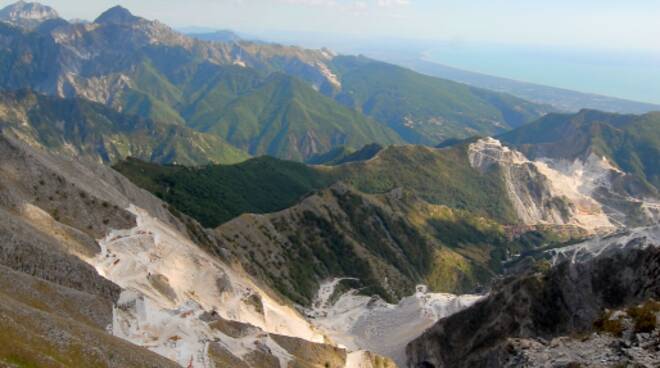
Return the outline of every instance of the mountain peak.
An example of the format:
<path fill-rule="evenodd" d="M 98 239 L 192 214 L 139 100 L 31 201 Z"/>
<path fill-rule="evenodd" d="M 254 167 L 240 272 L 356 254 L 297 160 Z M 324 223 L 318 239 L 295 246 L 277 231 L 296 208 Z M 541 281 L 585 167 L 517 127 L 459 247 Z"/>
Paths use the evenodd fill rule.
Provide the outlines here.
<path fill-rule="evenodd" d="M 115 24 L 124 25 L 133 24 L 141 18 L 135 16 L 127 9 L 118 5 L 107 10 L 98 17 L 95 21 L 95 23 L 104 24 Z"/>
<path fill-rule="evenodd" d="M 31 29 L 35 28 L 40 24 L 45 21 L 59 18 L 59 14 L 52 8 L 41 4 L 32 2 L 19 1 L 0 10 L 0 21 L 6 22 L 19 27 Z"/>

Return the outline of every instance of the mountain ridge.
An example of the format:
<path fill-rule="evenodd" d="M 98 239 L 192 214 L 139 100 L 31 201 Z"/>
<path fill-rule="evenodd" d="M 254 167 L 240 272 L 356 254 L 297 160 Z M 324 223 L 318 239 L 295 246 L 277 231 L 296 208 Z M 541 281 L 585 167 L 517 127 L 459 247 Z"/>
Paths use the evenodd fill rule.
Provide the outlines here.
<path fill-rule="evenodd" d="M 172 215 L 165 204 L 106 166 L 82 158 L 56 155 L 0 134 L 0 168 L 11 175 L 0 175 L 0 283 L 1 340 L 0 365 L 41 366 L 56 361 L 64 366 L 157 367 L 193 366 L 205 367 L 212 362 L 258 368 L 272 367 L 281 361 L 317 368 L 331 361 L 334 367 L 344 367 L 349 353 L 324 339 L 302 315 L 266 287 L 254 281 L 225 253 L 191 240 L 190 233 L 198 240 L 206 234 L 206 242 L 214 242 L 193 219 Z M 187 270 L 200 265 L 207 272 L 178 274 L 171 264 L 182 262 Z M 369 361 L 380 357 L 370 355 L 353 359 Z"/>
<path fill-rule="evenodd" d="M 53 151 L 69 155 L 83 155 L 107 163 L 117 162 L 130 156 L 139 157 L 156 162 L 167 163 L 177 162 L 182 164 L 197 165 L 213 162 L 234 163 L 249 157 L 218 137 L 194 131 L 183 126 L 163 123 L 117 112 L 107 106 L 81 99 L 64 99 L 41 95 L 26 91 L 0 93 L 1 118 L 0 127 L 7 134 L 12 134 L 32 144 L 45 147 Z"/>
<path fill-rule="evenodd" d="M 397 64 L 408 67 L 422 73 L 478 87 L 510 94 L 536 103 L 550 105 L 561 111 L 576 112 L 583 108 L 593 109 L 616 113 L 626 113 L 641 114 L 653 111 L 660 111 L 660 104 L 641 102 L 613 97 L 587 93 L 533 83 L 514 80 L 461 69 L 425 60 L 406 57 L 402 58 L 398 55 L 383 54 L 376 57 Z"/>
<path fill-rule="evenodd" d="M 36 29 L 40 24 L 49 20 L 61 19 L 59 15 L 53 8 L 34 2 L 26 2 L 21 0 L 0 10 L 0 21 L 9 23 L 20 27 L 24 27 L 28 29 Z"/>

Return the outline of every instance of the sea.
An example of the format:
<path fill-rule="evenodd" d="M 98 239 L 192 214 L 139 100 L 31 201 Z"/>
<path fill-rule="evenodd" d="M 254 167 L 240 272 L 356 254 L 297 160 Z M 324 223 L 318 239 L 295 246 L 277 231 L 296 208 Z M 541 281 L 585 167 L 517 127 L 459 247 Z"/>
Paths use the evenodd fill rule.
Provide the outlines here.
<path fill-rule="evenodd" d="M 471 71 L 522 81 L 569 89 L 584 92 L 594 93 L 644 102 L 660 104 L 660 51 L 656 52 L 625 50 L 604 50 L 598 49 L 497 45 L 489 44 L 439 43 L 426 48 L 421 57 L 429 61 Z"/>

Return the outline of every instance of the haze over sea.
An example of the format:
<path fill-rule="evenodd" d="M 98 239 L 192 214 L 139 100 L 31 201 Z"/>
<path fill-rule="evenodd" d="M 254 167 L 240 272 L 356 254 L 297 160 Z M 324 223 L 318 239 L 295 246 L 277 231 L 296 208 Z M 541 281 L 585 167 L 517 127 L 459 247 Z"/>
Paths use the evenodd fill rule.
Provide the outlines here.
<path fill-rule="evenodd" d="M 472 42 L 454 42 L 443 40 L 415 39 L 408 38 L 355 36 L 350 38 L 345 35 L 314 32 L 269 31 L 253 35 L 257 39 L 313 48 L 327 47 L 342 54 L 363 54 L 373 58 L 394 62 L 416 58 L 472 72 L 577 91 L 627 99 L 640 102 L 660 104 L 660 50 L 611 50 L 568 46 L 556 47 L 545 45 L 535 46 Z"/>
<path fill-rule="evenodd" d="M 424 59 L 430 61 L 466 70 L 528 82 L 569 89 L 652 103 L 660 103 L 660 51 L 656 54 L 642 51 L 613 51 L 539 47 L 510 46 L 486 44 L 440 43 L 428 49 L 422 53 Z"/>

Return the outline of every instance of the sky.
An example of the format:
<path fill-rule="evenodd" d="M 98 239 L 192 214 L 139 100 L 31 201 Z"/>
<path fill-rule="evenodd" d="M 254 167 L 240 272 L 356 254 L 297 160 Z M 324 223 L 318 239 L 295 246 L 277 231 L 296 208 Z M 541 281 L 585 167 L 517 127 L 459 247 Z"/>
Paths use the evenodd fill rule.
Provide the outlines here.
<path fill-rule="evenodd" d="M 370 37 L 393 37 L 460 42 L 474 42 L 604 48 L 626 50 L 645 50 L 660 53 L 660 0 L 45 0 L 41 2 L 57 9 L 64 18 L 93 19 L 104 10 L 114 5 L 121 5 L 146 18 L 157 19 L 177 28 L 192 26 L 238 30 L 246 33 L 261 34 L 277 31 L 316 32 L 341 36 Z M 7 5 L 13 1 L 0 0 L 0 4 Z"/>
<path fill-rule="evenodd" d="M 341 53 L 362 54 L 389 60 L 385 55 L 411 55 L 454 67 L 518 80 L 660 104 L 660 0 L 40 0 L 44 4 L 54 7 L 63 18 L 92 20 L 109 7 L 120 5 L 147 19 L 157 19 L 179 30 L 230 29 L 244 37 L 317 48 L 326 46 Z M 0 0 L 0 6 L 8 5 L 15 1 Z"/>

